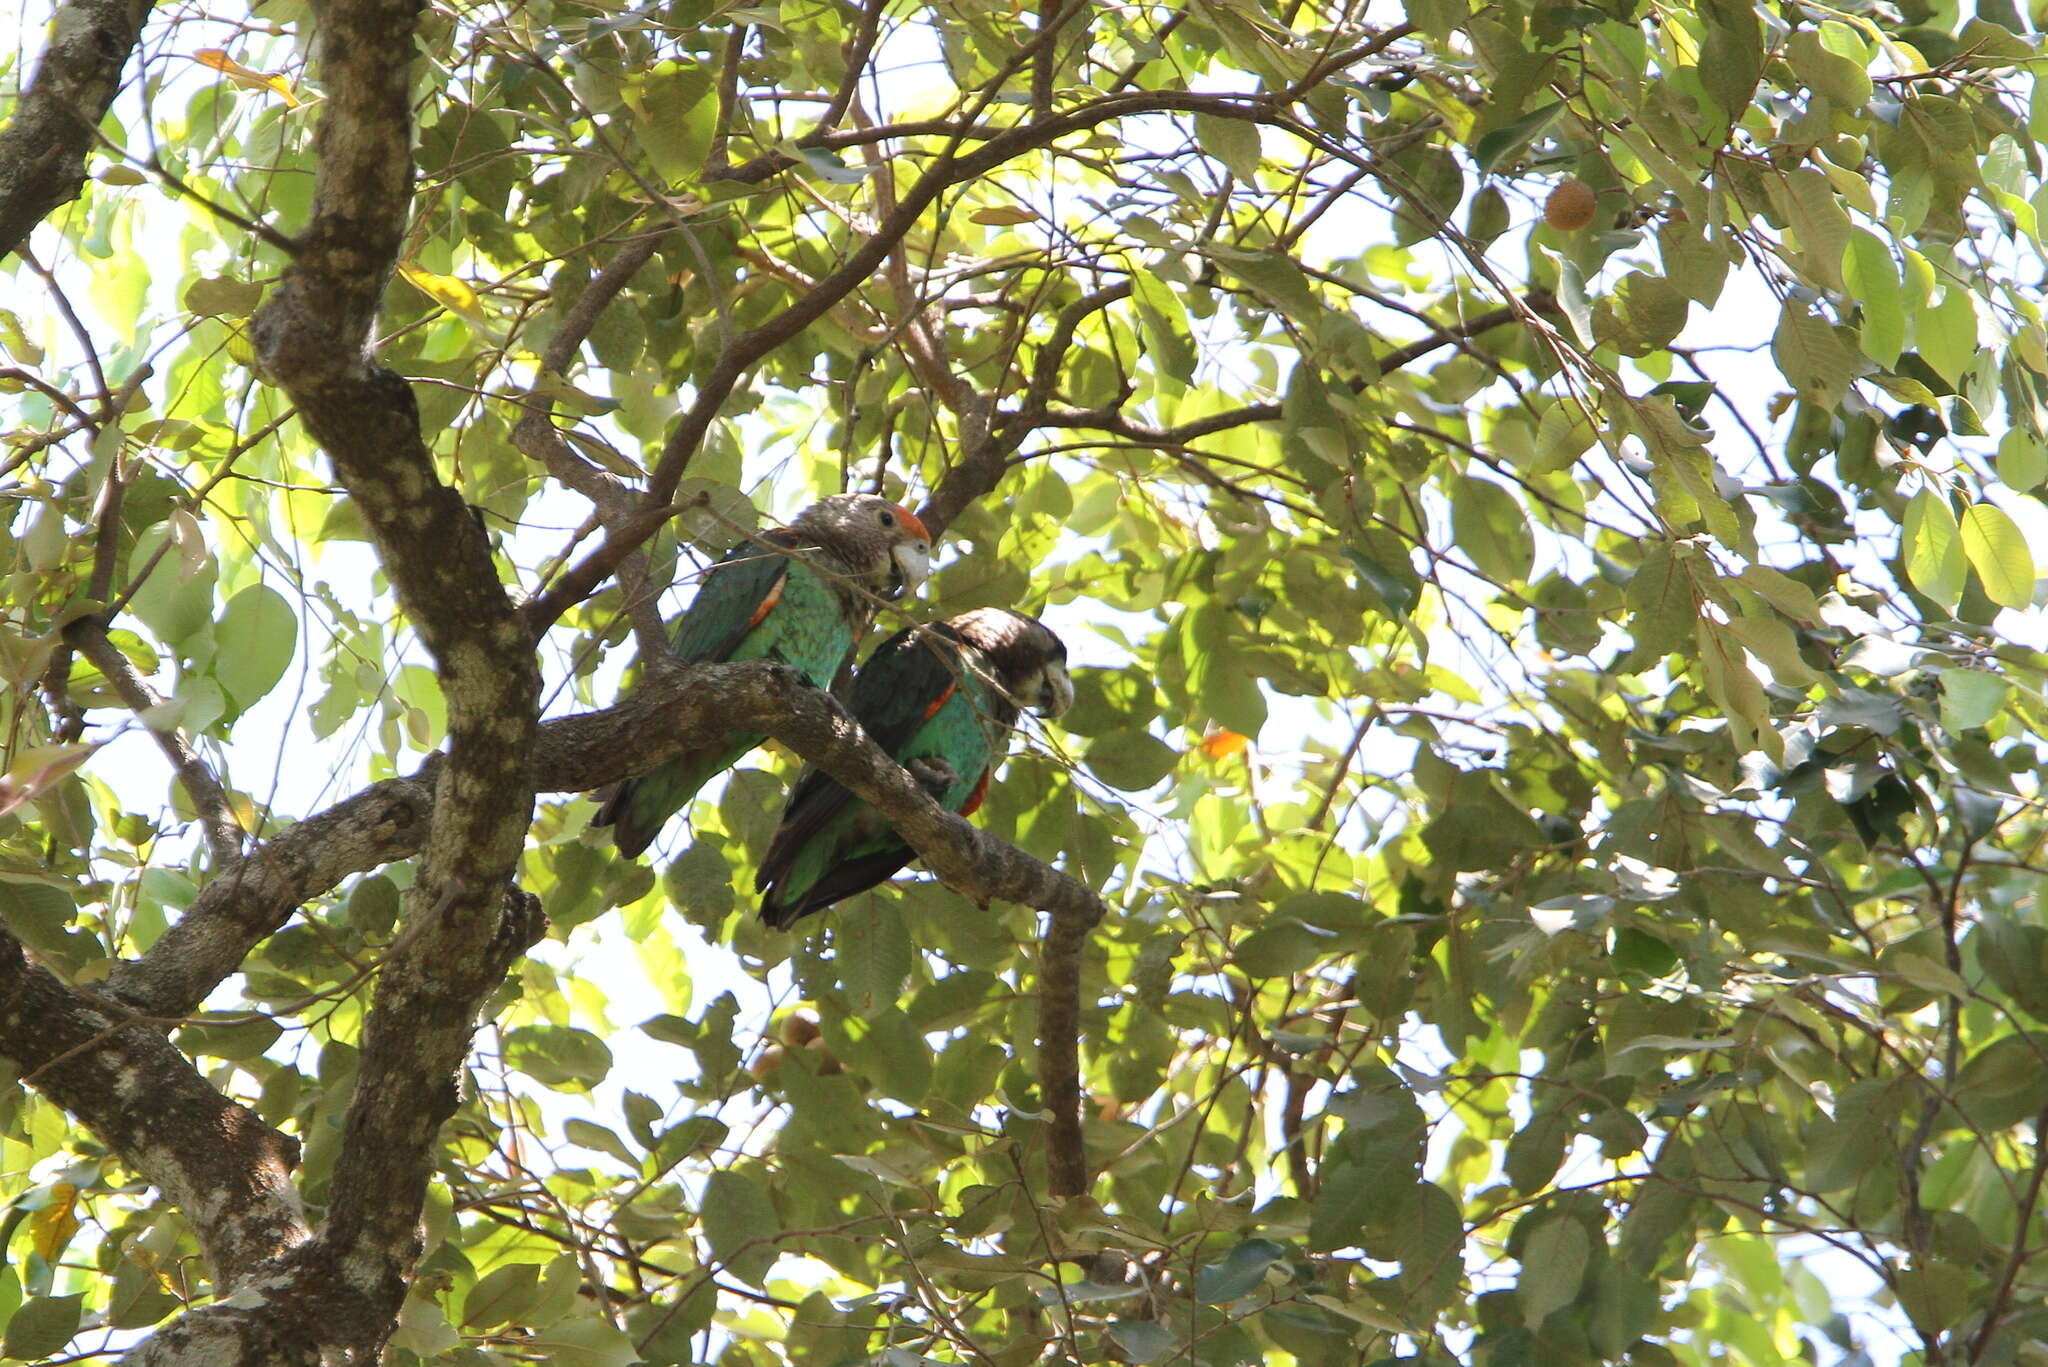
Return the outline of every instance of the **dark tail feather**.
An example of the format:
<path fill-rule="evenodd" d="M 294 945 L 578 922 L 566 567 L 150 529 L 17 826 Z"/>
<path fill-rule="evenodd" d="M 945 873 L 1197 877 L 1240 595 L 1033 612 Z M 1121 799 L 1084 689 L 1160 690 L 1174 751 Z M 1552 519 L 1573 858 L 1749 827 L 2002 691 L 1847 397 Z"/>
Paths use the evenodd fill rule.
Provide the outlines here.
<path fill-rule="evenodd" d="M 845 861 L 830 868 L 794 901 L 785 901 L 781 881 L 786 871 L 778 870 L 772 880 L 764 877 L 759 883 L 765 890 L 760 909 L 761 919 L 772 928 L 785 929 L 801 919 L 884 882 L 905 866 L 914 855 L 907 846 L 870 854 Z"/>
<path fill-rule="evenodd" d="M 634 820 L 635 781 L 630 780 L 620 785 L 589 822 L 592 827 L 612 827 L 615 846 L 619 853 L 629 858 L 638 857 L 648 848 L 666 820 L 666 816 L 652 824 Z"/>

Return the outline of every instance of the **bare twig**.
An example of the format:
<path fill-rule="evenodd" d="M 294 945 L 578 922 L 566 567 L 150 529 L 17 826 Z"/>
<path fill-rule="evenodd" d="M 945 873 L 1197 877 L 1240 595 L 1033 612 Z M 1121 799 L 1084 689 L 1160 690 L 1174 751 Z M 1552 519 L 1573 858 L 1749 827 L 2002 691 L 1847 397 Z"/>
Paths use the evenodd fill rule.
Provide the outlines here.
<path fill-rule="evenodd" d="M 172 767 L 179 782 L 195 806 L 206 843 L 217 869 L 226 869 L 240 860 L 244 835 L 225 790 L 180 728 L 160 726 L 144 718 L 144 725 Z M 110 640 L 103 620 L 95 616 L 77 619 L 64 629 L 64 641 L 100 671 L 126 706 L 140 716 L 164 701 L 143 681 L 128 658 Z"/>

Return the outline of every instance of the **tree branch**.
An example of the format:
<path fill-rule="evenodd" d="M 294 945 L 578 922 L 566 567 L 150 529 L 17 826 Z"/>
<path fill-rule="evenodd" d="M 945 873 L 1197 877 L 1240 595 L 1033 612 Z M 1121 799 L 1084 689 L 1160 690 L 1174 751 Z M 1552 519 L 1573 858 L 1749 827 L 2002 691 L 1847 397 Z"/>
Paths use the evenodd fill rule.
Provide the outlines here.
<path fill-rule="evenodd" d="M 49 29 L 50 41 L 10 122 L 0 130 L 0 258 L 18 250 L 35 227 L 52 212 L 78 196 L 97 125 L 112 104 L 150 8 L 149 0 L 69 0 L 59 6 Z"/>
<path fill-rule="evenodd" d="M 1008 161 L 1116 119 L 1159 113 L 1200 113 L 1273 124 L 1301 133 L 1301 126 L 1266 98 L 1169 92 L 1110 97 L 1059 115 L 1004 130 L 970 153 L 961 153 L 962 132 L 949 129 L 950 140 L 875 230 L 809 291 L 768 322 L 732 339 L 710 371 L 698 380 L 696 400 L 677 422 L 651 475 L 639 513 L 617 528 L 608 527 L 600 545 L 525 605 L 526 624 L 537 636 L 574 604 L 583 600 L 668 518 L 674 491 L 703 437 L 741 377 L 764 356 L 799 333 L 882 268 L 889 254 L 945 190 L 988 174 Z"/>
<path fill-rule="evenodd" d="M 360 1075 L 333 1173 L 334 1200 L 317 1239 L 321 1268 L 367 1305 L 342 1341 L 359 1362 L 376 1360 L 420 1252 L 417 1225 L 440 1124 L 454 1107 L 453 1078 L 470 1046 L 477 1010 L 531 930 L 531 900 L 509 890 L 531 818 L 530 753 L 537 725 L 539 676 L 532 643 L 504 592 L 486 535 L 458 492 L 441 481 L 421 434 L 415 397 L 404 379 L 372 365 L 365 348 L 404 236 L 412 177 L 410 94 L 414 29 L 423 0 L 332 0 L 320 9 L 320 66 L 328 93 L 316 137 L 319 166 L 312 218 L 293 261 L 250 329 L 262 372 L 285 389 L 360 511 L 404 612 L 433 657 L 450 718 L 447 757 L 437 768 L 417 879 L 405 895 L 406 926 L 384 962 L 362 1036 Z"/>
<path fill-rule="evenodd" d="M 1053 916 L 1043 942 L 1039 975 L 1039 1072 L 1042 1103 L 1050 1112 L 1047 1162 L 1049 1194 L 1060 1197 L 1080 1196 L 1088 1190 L 1089 1179 L 1080 1111 L 1082 1100 L 1078 1063 L 1079 1007 L 1082 956 L 1089 924 L 1076 916 Z"/>
<path fill-rule="evenodd" d="M 545 467 L 552 476 L 590 501 L 600 524 L 608 528 L 631 516 L 635 493 L 622 479 L 576 454 L 552 422 L 553 403 L 537 383 L 522 400 L 523 413 L 510 435 L 516 448 Z M 600 316 L 657 249 L 666 228 L 626 242 L 571 307 L 540 357 L 542 374 L 564 375 Z M 620 562 L 621 586 L 627 597 L 627 614 L 643 657 L 664 653 L 668 634 L 661 620 L 656 593 L 649 591 L 645 552 L 637 548 Z"/>
<path fill-rule="evenodd" d="M 244 835 L 224 788 L 181 730 L 161 727 L 144 720 L 145 727 L 170 764 L 197 812 L 205 841 L 217 869 L 228 869 L 239 861 Z M 163 702 L 142 679 L 130 661 L 109 639 L 104 621 L 96 616 L 77 619 L 63 629 L 62 639 L 100 671 L 126 706 L 139 716 Z"/>
<path fill-rule="evenodd" d="M 20 1068 L 25 1079 L 95 1134 L 187 1216 L 222 1295 L 266 1259 L 305 1241 L 308 1231 L 290 1172 L 298 1160 L 297 1144 L 218 1092 L 159 1029 L 87 997 L 28 959 L 18 939 L 0 926 L 0 1051 Z"/>
<path fill-rule="evenodd" d="M 895 822 L 931 868 L 956 889 L 979 901 L 1002 899 L 1096 920 L 1102 908 L 1093 892 L 938 807 L 828 696 L 778 675 L 776 666 L 758 662 L 688 666 L 657 658 L 636 690 L 611 708 L 562 718 L 540 726 L 532 751 L 532 784 L 540 792 L 584 792 L 651 769 L 667 759 L 737 727 L 763 729 L 827 771 Z M 437 797 L 442 756 L 435 755 L 412 775 L 374 784 L 261 844 L 231 872 L 210 882 L 144 956 L 116 964 L 107 982 L 107 994 L 139 1011 L 162 1017 L 188 1014 L 302 903 L 332 890 L 348 877 L 415 855 L 423 848 Z"/>

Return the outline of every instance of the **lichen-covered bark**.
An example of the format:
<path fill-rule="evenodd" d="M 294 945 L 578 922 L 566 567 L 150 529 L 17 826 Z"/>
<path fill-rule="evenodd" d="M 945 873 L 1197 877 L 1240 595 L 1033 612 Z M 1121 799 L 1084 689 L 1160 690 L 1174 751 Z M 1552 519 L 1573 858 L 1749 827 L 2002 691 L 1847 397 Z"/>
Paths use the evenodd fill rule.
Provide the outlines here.
<path fill-rule="evenodd" d="M 49 42 L 11 120 L 0 131 L 0 259 L 21 248 L 31 230 L 58 207 L 78 197 L 97 124 L 111 105 L 150 8 L 146 0 L 68 0 L 58 8 L 49 29 Z"/>
<path fill-rule="evenodd" d="M 361 513 L 406 616 L 433 657 L 449 716 L 447 751 L 436 770 L 417 879 L 406 895 L 404 927 L 382 966 L 363 1034 L 360 1075 L 334 1168 L 332 1204 L 305 1267 L 332 1277 L 365 1308 L 338 1345 L 357 1361 L 374 1362 L 393 1323 L 418 1251 L 417 1225 L 440 1124 L 454 1109 L 454 1075 L 467 1054 L 481 1001 L 538 931 L 537 907 L 510 887 L 533 809 L 529 758 L 538 725 L 539 675 L 532 642 L 503 590 L 488 539 L 459 494 L 438 476 L 408 383 L 376 365 L 366 349 L 409 215 L 412 166 L 409 84 L 419 0 L 336 0 L 320 8 L 319 60 L 327 96 L 316 141 L 319 164 L 312 221 L 252 328 L 259 366 L 289 397 Z"/>
<path fill-rule="evenodd" d="M 34 1087 L 69 1112 L 187 1213 L 217 1284 L 233 1284 L 271 1256 L 303 1243 L 309 1234 L 290 1172 L 297 1160 L 297 1144 L 221 1094 L 155 1026 L 76 991 L 27 957 L 20 942 L 0 927 L 0 1049 Z"/>

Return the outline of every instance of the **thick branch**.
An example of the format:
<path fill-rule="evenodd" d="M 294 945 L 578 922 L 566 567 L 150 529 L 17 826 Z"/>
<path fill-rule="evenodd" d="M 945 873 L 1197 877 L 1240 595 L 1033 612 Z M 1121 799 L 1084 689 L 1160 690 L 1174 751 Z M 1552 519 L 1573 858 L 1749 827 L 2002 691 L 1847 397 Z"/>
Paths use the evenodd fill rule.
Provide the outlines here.
<path fill-rule="evenodd" d="M 824 767 L 900 825 L 915 812 L 919 824 L 902 826 L 907 839 L 948 882 L 976 900 L 1004 899 L 1044 907 L 1054 902 L 1093 920 L 1101 908 L 1093 893 L 937 807 L 882 750 L 854 735 L 854 724 L 830 697 L 777 677 L 776 667 L 762 663 L 682 666 L 657 659 L 636 691 L 611 708 L 545 723 L 535 739 L 532 762 L 532 786 L 543 792 L 582 792 L 641 773 L 710 737 L 757 725 Z M 435 756 L 414 775 L 373 785 L 263 843 L 230 873 L 207 884 L 187 911 L 142 958 L 116 965 L 107 985 L 109 993 L 140 1011 L 171 1017 L 190 1012 L 302 903 L 332 890 L 346 878 L 412 856 L 421 850 L 434 808 L 441 757 Z M 950 857 L 932 856 L 932 850 L 957 843 L 961 852 Z M 875 783 L 887 780 L 889 793 L 877 800 Z M 1007 853 L 985 857 L 984 845 Z M 786 723 L 781 708 L 795 709 Z"/>
<path fill-rule="evenodd" d="M 86 175 L 86 161 L 98 125 L 119 90 L 122 72 L 137 43 L 150 7 L 148 0 L 68 0 L 56 10 L 47 48 L 11 120 L 0 131 L 0 259 L 20 248 L 34 227 L 60 206 L 76 198 Z"/>
<path fill-rule="evenodd" d="M 261 1262 L 305 1241 L 308 1232 L 290 1172 L 297 1160 L 297 1145 L 244 1108 L 224 1098 L 159 1029 L 87 998 L 29 959 L 13 935 L 0 927 L 0 1050 L 32 1085 L 92 1131 L 186 1214 L 222 1295 Z"/>
<path fill-rule="evenodd" d="M 368 1307 L 345 1339 L 357 1361 L 376 1360 L 419 1254 L 417 1224 L 440 1123 L 454 1109 L 453 1077 L 468 1051 L 478 1008 L 526 937 L 504 927 L 533 920 L 510 887 L 531 817 L 530 752 L 538 722 L 539 676 L 530 639 L 511 609 L 485 533 L 457 491 L 441 481 L 420 432 L 417 405 L 405 380 L 372 364 L 365 348 L 403 237 L 412 176 L 409 80 L 420 0 L 333 0 L 320 9 L 322 76 L 328 91 L 316 139 L 319 162 L 313 217 L 292 263 L 251 329 L 261 367 L 289 395 L 360 511 L 406 615 L 432 655 L 449 714 L 449 750 L 438 768 L 418 877 L 406 896 L 405 929 L 383 963 L 363 1033 L 361 1070 L 333 1175 L 334 1200 L 318 1239 L 319 1262 Z"/>
<path fill-rule="evenodd" d="M 221 981 L 233 973 L 256 945 L 282 927 L 298 904 L 332 889 L 348 876 L 413 856 L 423 847 L 440 760 L 437 755 L 416 775 L 377 783 L 269 839 L 229 871 L 207 883 L 187 910 L 140 959 L 117 963 L 105 987 L 108 995 L 139 1011 L 165 1018 L 179 1018 L 195 1010 Z"/>
<path fill-rule="evenodd" d="M 1049 1192 L 1056 1197 L 1078 1196 L 1087 1192 L 1089 1181 L 1080 1115 L 1081 1095 L 1078 1059 L 1080 976 L 1088 924 L 1077 917 L 1052 917 L 1041 950 L 1038 990 L 1039 1077 L 1043 1103 L 1050 1113 L 1047 1162 Z"/>

